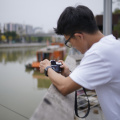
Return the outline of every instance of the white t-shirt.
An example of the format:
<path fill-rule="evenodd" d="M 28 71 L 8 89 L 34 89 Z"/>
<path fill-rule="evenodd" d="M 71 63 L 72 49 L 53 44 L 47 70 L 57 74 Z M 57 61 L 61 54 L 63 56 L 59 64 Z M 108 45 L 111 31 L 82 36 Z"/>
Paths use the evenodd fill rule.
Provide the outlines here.
<path fill-rule="evenodd" d="M 98 42 L 92 45 L 92 47 L 85 53 L 84 57 L 81 62 L 79 66 L 70 74 L 70 78 L 77 83 L 82 86 L 88 89 L 95 89 L 96 92 L 98 97 L 99 102 L 103 111 L 104 115 L 106 118 L 106 120 L 120 120 L 120 41 L 117 41 L 113 35 L 109 35 L 104 37 Z"/>

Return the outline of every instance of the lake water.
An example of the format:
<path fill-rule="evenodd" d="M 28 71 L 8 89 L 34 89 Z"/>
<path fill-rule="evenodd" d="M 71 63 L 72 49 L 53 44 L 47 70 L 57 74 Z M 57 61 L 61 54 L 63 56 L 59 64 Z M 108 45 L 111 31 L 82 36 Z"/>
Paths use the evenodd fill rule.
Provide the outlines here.
<path fill-rule="evenodd" d="M 0 49 L 0 120 L 25 120 L 30 118 L 36 108 L 40 103 L 42 101 L 43 97 L 47 91 L 47 90 L 51 83 L 49 79 L 43 75 L 39 73 L 39 71 L 28 70 L 25 68 L 25 64 L 30 63 L 32 63 L 32 61 L 36 61 L 36 50 L 40 49 L 38 48 L 40 47 L 34 47 L 30 48 L 14 48 Z"/>

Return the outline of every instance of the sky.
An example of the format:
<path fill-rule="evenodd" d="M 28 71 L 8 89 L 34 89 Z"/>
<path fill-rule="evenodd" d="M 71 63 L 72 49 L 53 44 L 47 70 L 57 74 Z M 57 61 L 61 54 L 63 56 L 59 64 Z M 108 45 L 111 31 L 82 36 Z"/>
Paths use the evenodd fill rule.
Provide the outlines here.
<path fill-rule="evenodd" d="M 5 23 L 17 23 L 27 25 L 31 25 L 35 28 L 36 27 L 42 27 L 44 32 L 48 32 L 52 30 L 57 26 L 57 21 L 60 15 L 66 7 L 71 6 L 84 5 L 90 8 L 93 12 L 95 16 L 101 14 L 103 14 L 103 10 L 104 8 L 103 6 L 104 0 L 0 0 L 0 22 L 3 27 L 4 22 Z M 112 9 L 114 10 L 116 8 L 117 4 L 115 2 Z"/>

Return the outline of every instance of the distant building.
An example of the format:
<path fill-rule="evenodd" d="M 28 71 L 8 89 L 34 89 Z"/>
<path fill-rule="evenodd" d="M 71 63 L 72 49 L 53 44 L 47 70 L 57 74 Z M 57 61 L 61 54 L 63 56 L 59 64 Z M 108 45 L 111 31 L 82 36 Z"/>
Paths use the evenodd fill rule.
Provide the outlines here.
<path fill-rule="evenodd" d="M 25 25 L 14 23 L 7 23 L 5 24 L 4 25 L 4 32 L 7 31 L 13 32 L 11 31 L 13 31 L 20 35 L 26 35 L 24 34 L 30 35 L 28 34 L 33 34 L 34 30 L 33 32 L 33 27 L 30 25 Z"/>
<path fill-rule="evenodd" d="M 2 31 L 1 22 L 0 24 L 0 31 Z"/>
<path fill-rule="evenodd" d="M 9 32 L 15 31 L 15 24 L 11 23 L 8 23 L 4 24 L 4 31 L 11 31 Z"/>
<path fill-rule="evenodd" d="M 115 30 L 113 29 L 115 25 L 117 25 L 120 20 L 120 14 L 113 14 L 112 17 L 112 33 L 117 39 L 118 37 L 118 32 L 117 31 L 113 31 Z M 103 31 L 103 15 L 98 15 L 94 18 L 96 18 L 96 20 L 99 30 Z"/>
<path fill-rule="evenodd" d="M 42 28 L 41 27 L 38 27 L 34 28 L 34 34 L 44 33 Z"/>
<path fill-rule="evenodd" d="M 20 35 L 23 34 L 23 25 L 21 24 L 15 24 L 15 32 Z"/>
<path fill-rule="evenodd" d="M 1 23 L 0 24 L 0 30 L 2 34 L 3 32 L 3 27 Z"/>
<path fill-rule="evenodd" d="M 26 29 L 26 33 L 27 35 L 35 33 L 34 32 L 33 27 L 29 25 L 26 25 L 25 28 Z"/>

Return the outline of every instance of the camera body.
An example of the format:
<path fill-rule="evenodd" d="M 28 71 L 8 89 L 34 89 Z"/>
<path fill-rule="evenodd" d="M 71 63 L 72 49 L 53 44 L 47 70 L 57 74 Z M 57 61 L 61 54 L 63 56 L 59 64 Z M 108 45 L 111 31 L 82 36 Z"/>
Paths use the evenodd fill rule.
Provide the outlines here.
<path fill-rule="evenodd" d="M 60 67 L 62 64 L 58 62 L 54 61 L 56 60 L 51 60 L 51 66 L 53 70 L 59 73 L 61 73 L 61 68 Z"/>

